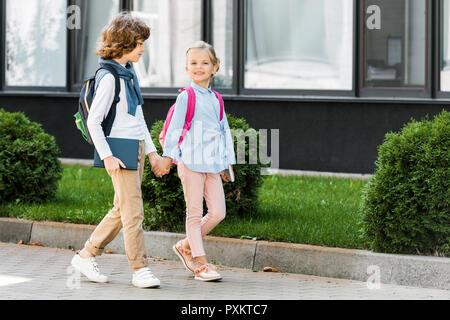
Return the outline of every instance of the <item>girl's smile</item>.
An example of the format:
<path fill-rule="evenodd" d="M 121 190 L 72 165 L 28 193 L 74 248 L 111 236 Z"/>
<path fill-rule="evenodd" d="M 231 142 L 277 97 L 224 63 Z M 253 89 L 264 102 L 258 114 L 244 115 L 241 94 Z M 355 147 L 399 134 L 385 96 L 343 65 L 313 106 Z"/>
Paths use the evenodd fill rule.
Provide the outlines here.
<path fill-rule="evenodd" d="M 217 71 L 218 67 L 211 62 L 211 58 L 206 50 L 198 49 L 192 49 L 189 53 L 187 59 L 186 67 L 186 71 L 193 81 L 199 85 L 203 87 L 208 88 L 212 77 Z"/>

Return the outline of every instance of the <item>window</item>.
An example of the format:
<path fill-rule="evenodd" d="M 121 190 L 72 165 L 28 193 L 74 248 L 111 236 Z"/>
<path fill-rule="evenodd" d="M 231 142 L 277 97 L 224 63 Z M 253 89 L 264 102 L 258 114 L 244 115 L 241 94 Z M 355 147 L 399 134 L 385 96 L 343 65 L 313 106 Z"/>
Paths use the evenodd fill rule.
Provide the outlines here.
<path fill-rule="evenodd" d="M 450 0 L 443 0 L 441 3 L 441 46 L 440 81 L 440 90 L 448 92 L 450 91 L 450 23 Z"/>
<path fill-rule="evenodd" d="M 232 88 L 233 72 L 233 0 L 213 0 L 213 43 L 217 56 L 221 60 L 219 72 L 217 74 L 214 78 L 214 86 L 217 88 Z"/>
<path fill-rule="evenodd" d="M 147 49 L 145 54 L 135 66 L 136 72 L 139 78 L 140 85 L 143 87 L 181 87 L 189 84 L 190 80 L 185 71 L 186 60 L 185 55 L 187 48 L 194 42 L 201 39 L 202 0 L 133 0 L 132 5 L 133 13 L 147 23 L 151 28 L 151 35 L 147 42 Z"/>
<path fill-rule="evenodd" d="M 353 0 L 247 0 L 245 11 L 246 26 L 245 35 L 245 69 L 244 84 L 245 88 L 287 89 L 333 90 L 352 90 L 353 86 Z"/>
<path fill-rule="evenodd" d="M 78 0 L 74 2 L 80 9 L 81 24 L 80 29 L 75 29 L 75 70 L 75 83 L 82 83 L 85 78 L 94 74 L 98 66 L 98 56 L 96 56 L 97 43 L 101 40 L 101 34 L 103 29 L 119 11 L 120 7 L 119 0 L 97 0 L 93 1 L 83 0 Z"/>
<path fill-rule="evenodd" d="M 66 87 L 66 10 L 67 0 L 6 0 L 6 61 L 5 80 L 7 86 L 61 87 Z"/>
<path fill-rule="evenodd" d="M 363 60 L 364 66 L 363 87 L 368 88 L 424 88 L 426 81 L 426 61 L 427 39 L 426 29 L 427 19 L 427 0 L 371 0 L 364 2 L 363 7 L 366 13 L 364 24 Z"/>

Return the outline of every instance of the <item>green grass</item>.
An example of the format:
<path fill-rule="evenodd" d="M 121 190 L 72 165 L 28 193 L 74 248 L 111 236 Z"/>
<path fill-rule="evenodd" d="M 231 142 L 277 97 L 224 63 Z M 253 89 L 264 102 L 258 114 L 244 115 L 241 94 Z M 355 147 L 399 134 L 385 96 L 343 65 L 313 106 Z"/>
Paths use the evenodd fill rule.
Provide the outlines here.
<path fill-rule="evenodd" d="M 239 236 L 243 235 L 252 238 L 299 243 L 351 248 L 364 248 L 360 238 L 358 225 L 362 218 L 358 213 L 362 189 L 366 182 L 352 179 L 332 178 L 299 177 L 293 176 L 285 177 L 276 175 L 266 177 L 259 195 L 260 209 L 259 213 L 250 218 L 226 219 L 213 230 L 212 234 L 228 236 Z"/>
<path fill-rule="evenodd" d="M 39 221 L 44 220 L 76 223 L 81 224 L 98 224 L 112 206 L 114 193 L 111 181 L 105 170 L 96 168 L 88 168 L 77 166 L 64 167 L 63 176 L 59 183 L 55 198 L 51 201 L 40 204 L 31 204 L 11 203 L 0 206 L 0 216 L 11 216 L 26 219 Z"/>
<path fill-rule="evenodd" d="M 364 248 L 359 236 L 358 225 L 361 220 L 358 208 L 361 198 L 361 191 L 366 182 L 357 180 L 336 178 L 288 177 L 277 176 L 266 176 L 259 195 L 260 211 L 251 217 L 241 218 L 228 217 L 212 231 L 211 235 L 234 237 L 245 237 L 269 240 L 350 248 Z M 44 220 L 90 224 L 98 224 L 112 206 L 114 193 L 111 181 L 105 170 L 101 169 L 76 166 L 64 166 L 64 173 L 54 200 L 40 204 L 29 204 L 13 203 L 0 205 L 0 216 L 9 216 L 32 220 Z"/>

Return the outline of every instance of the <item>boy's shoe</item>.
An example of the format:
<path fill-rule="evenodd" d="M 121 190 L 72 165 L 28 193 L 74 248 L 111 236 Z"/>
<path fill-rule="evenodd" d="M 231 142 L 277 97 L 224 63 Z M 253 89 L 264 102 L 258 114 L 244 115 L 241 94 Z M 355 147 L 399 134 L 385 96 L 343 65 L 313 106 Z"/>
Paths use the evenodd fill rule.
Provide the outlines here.
<path fill-rule="evenodd" d="M 221 275 L 217 272 L 215 266 L 214 266 L 210 264 L 207 264 L 203 265 L 198 268 L 196 268 L 194 272 L 195 276 L 194 278 L 197 280 L 206 281 L 217 281 L 222 279 Z"/>
<path fill-rule="evenodd" d="M 179 257 L 183 264 L 186 269 L 191 272 L 194 273 L 195 268 L 195 264 L 194 260 L 192 256 L 191 250 L 187 249 L 186 249 L 182 246 L 181 241 L 181 240 L 175 244 L 172 248 L 176 255 Z"/>
<path fill-rule="evenodd" d="M 71 264 L 74 268 L 82 274 L 86 276 L 90 281 L 102 283 L 108 282 L 107 276 L 101 274 L 99 270 L 98 265 L 94 257 L 86 258 L 81 258 L 78 253 L 72 258 Z"/>
<path fill-rule="evenodd" d="M 144 267 L 134 272 L 132 279 L 132 284 L 137 287 L 142 288 L 158 287 L 160 286 L 160 282 L 147 267 Z"/>

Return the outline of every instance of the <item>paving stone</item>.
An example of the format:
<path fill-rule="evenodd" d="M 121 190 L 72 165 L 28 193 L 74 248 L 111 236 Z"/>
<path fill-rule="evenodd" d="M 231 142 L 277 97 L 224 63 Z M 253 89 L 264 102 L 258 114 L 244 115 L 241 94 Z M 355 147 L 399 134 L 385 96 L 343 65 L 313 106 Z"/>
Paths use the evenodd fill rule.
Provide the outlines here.
<path fill-rule="evenodd" d="M 113 254 L 96 257 L 103 273 L 109 276 L 110 282 L 105 284 L 93 283 L 81 276 L 78 287 L 68 287 L 68 281 L 72 274 L 68 271 L 74 252 L 70 250 L 12 244 L 0 242 L 0 299 L 9 300 L 27 299 L 66 300 L 76 299 L 85 300 L 107 299 L 112 300 L 134 299 L 151 300 L 211 300 L 265 300 L 306 300 L 317 299 L 322 300 L 371 299 L 395 300 L 412 299 L 417 300 L 450 299 L 450 294 L 448 290 L 422 288 L 382 284 L 379 289 L 369 289 L 365 282 L 328 278 L 298 274 L 253 272 L 247 269 L 217 266 L 223 277 L 223 281 L 210 283 L 196 281 L 190 272 L 186 271 L 180 262 L 153 258 L 149 258 L 149 266 L 152 271 L 161 281 L 161 287 L 157 289 L 139 289 L 131 285 L 132 270 L 130 269 L 125 255 Z"/>

